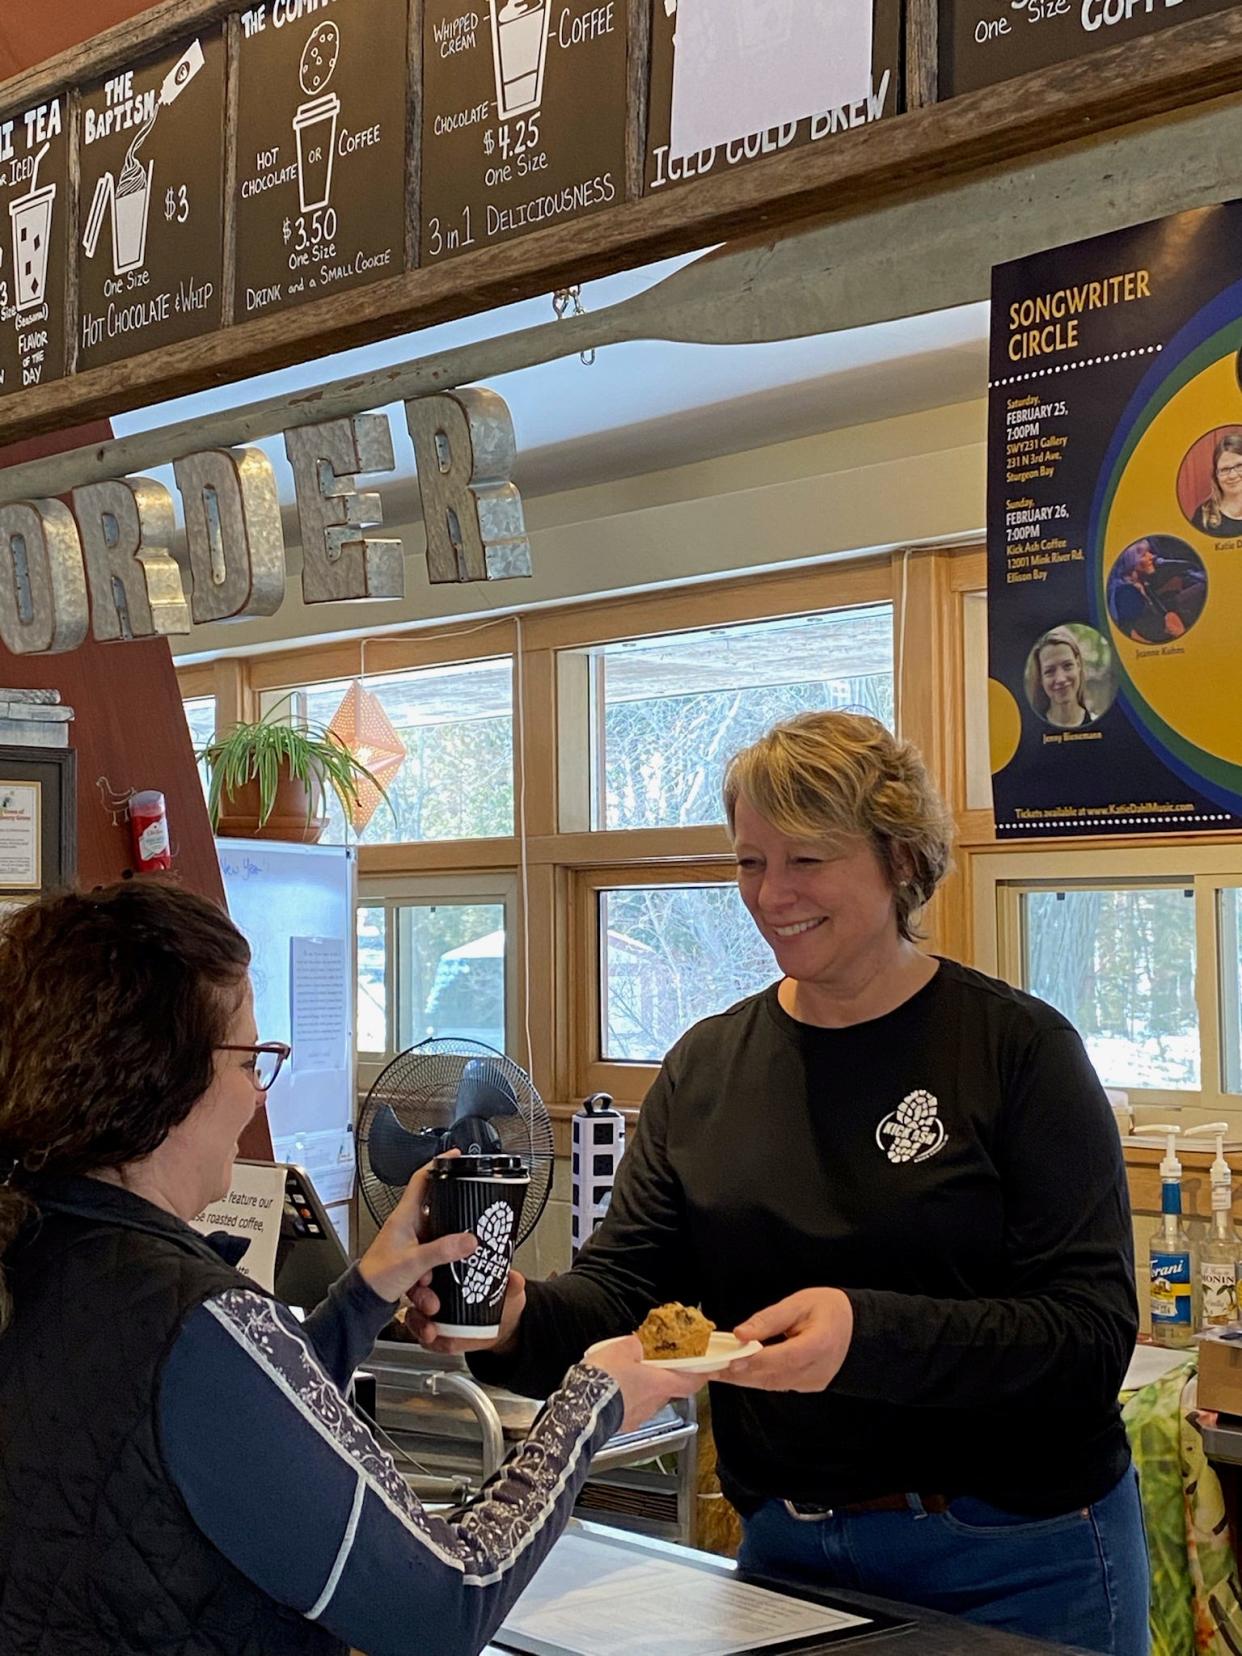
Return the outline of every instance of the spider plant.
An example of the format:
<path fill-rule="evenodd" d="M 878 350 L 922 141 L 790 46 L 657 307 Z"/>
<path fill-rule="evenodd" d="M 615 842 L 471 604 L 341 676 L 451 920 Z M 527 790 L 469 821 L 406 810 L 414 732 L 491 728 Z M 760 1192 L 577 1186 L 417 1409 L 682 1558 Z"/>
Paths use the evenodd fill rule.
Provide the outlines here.
<path fill-rule="evenodd" d="M 385 788 L 332 731 L 316 724 L 300 728 L 269 717 L 257 722 L 236 724 L 231 730 L 207 743 L 196 756 L 210 768 L 208 807 L 213 829 L 218 827 L 222 801 L 234 796 L 252 780 L 258 784 L 260 828 L 264 826 L 271 815 L 282 775 L 305 782 L 308 794 L 308 822 L 313 814 L 316 793 L 331 788 L 340 801 L 348 823 L 359 802 L 359 781 L 371 782 L 391 809 Z"/>

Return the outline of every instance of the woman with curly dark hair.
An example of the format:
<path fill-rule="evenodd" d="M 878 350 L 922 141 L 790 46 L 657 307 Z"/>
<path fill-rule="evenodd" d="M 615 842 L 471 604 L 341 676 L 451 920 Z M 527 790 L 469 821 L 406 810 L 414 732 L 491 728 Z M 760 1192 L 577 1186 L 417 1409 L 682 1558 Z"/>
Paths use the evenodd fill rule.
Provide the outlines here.
<path fill-rule="evenodd" d="M 670 1397 L 691 1394 L 697 1382 L 645 1369 L 634 1337 L 572 1368 L 522 1444 L 475 1503 L 439 1516 L 426 1512 L 343 1393 L 399 1299 L 437 1265 L 468 1257 L 473 1236 L 420 1239 L 424 1175 L 417 1176 L 368 1251 L 304 1323 L 235 1269 L 235 1239 L 204 1239 L 187 1223 L 228 1190 L 238 1142 L 288 1049 L 258 1039 L 244 938 L 219 908 L 170 884 L 140 880 L 88 894 L 62 893 L 28 905 L 0 925 L 0 1254 L 0 1650 L 11 1656 L 343 1656 L 351 1644 L 375 1656 L 421 1649 L 443 1656 L 474 1656 L 486 1643 L 565 1524 L 595 1448 L 626 1419 L 638 1424 Z"/>

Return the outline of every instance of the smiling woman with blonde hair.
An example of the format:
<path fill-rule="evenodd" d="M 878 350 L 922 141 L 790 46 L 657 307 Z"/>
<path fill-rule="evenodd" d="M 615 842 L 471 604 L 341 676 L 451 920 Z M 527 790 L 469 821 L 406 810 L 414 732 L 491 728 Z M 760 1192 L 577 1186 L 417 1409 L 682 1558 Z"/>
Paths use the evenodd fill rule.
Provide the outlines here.
<path fill-rule="evenodd" d="M 478 1375 L 538 1395 L 552 1384 L 568 1353 L 636 1326 L 655 1304 L 698 1303 L 718 1327 L 765 1346 L 713 1376 L 712 1412 L 722 1487 L 744 1518 L 740 1563 L 754 1572 L 867 1591 L 1111 1656 L 1145 1656 L 1147 1568 L 1137 1488 L 1116 1398 L 1138 1331 L 1126 1180 L 1113 1116 L 1076 1031 L 1053 1007 L 917 946 L 918 915 L 949 868 L 950 818 L 917 751 L 870 717 L 819 711 L 781 722 L 730 762 L 723 791 L 742 900 L 775 958 L 776 982 L 689 1029 L 665 1057 L 619 1171 L 608 1214 L 569 1272 L 544 1283 L 512 1279 L 496 1348 L 469 1358 Z M 443 1350 L 432 1315 L 415 1295 L 423 1340 Z"/>

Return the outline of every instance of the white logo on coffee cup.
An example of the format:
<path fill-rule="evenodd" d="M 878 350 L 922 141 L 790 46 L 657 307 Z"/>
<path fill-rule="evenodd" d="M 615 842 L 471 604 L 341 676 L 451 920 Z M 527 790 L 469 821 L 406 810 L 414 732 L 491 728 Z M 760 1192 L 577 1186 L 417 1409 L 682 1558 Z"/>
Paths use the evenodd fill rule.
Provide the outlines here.
<path fill-rule="evenodd" d="M 494 1203 L 483 1212 L 474 1228 L 478 1241 L 477 1251 L 467 1259 L 454 1262 L 451 1266 L 452 1276 L 461 1288 L 464 1302 L 468 1305 L 494 1305 L 503 1297 L 513 1254 L 513 1209 L 503 1200 Z"/>

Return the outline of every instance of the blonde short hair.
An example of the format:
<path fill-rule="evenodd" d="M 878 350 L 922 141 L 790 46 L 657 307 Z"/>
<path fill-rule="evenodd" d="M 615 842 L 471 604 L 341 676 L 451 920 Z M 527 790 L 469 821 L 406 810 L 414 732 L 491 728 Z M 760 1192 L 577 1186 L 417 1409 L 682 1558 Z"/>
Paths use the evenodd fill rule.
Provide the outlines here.
<path fill-rule="evenodd" d="M 723 784 L 724 805 L 732 834 L 738 797 L 744 794 L 756 811 L 782 833 L 801 840 L 831 844 L 849 839 L 865 839 L 875 851 L 892 885 L 899 931 L 904 939 L 918 936 L 912 919 L 929 900 L 951 865 L 952 817 L 931 781 L 919 751 L 870 716 L 819 710 L 782 721 L 729 760 Z"/>

